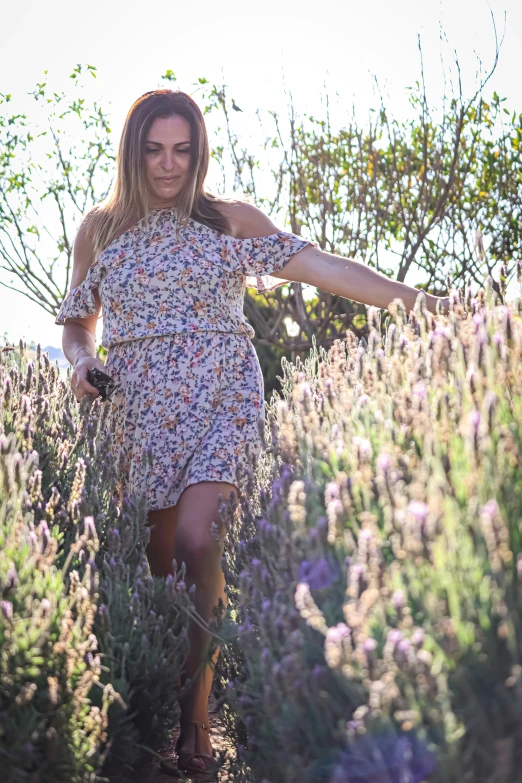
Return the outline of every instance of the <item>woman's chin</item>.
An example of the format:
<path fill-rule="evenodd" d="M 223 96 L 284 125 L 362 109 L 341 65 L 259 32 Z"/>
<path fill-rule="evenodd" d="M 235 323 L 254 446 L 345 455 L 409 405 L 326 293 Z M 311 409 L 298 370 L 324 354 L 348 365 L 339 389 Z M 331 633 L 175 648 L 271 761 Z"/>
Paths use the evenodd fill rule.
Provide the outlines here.
<path fill-rule="evenodd" d="M 152 194 L 150 202 L 152 208 L 160 206 L 172 206 L 176 201 L 179 194 L 179 189 L 166 189 L 157 190 Z"/>

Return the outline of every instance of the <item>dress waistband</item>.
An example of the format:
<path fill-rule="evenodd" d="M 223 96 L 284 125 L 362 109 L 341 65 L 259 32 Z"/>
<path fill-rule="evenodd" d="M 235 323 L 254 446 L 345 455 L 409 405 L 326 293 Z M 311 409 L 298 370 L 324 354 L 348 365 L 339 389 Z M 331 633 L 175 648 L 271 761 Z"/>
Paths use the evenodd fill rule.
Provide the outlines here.
<path fill-rule="evenodd" d="M 138 341 L 145 341 L 166 339 L 170 338 L 174 338 L 178 335 L 191 336 L 210 334 L 224 334 L 244 338 L 251 341 L 250 335 L 240 331 L 202 329 L 200 330 L 192 330 L 171 332 L 133 337 L 115 342 L 111 342 L 110 346 L 103 346 L 107 351 L 130 343 L 134 343 Z"/>

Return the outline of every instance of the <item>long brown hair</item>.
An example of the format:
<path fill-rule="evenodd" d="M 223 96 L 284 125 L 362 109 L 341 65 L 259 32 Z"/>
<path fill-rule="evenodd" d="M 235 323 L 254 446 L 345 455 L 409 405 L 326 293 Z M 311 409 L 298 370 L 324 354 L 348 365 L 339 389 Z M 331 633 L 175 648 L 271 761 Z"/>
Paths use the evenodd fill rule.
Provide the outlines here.
<path fill-rule="evenodd" d="M 111 191 L 106 199 L 95 207 L 89 215 L 88 230 L 92 234 L 95 258 L 114 240 L 119 233 L 148 215 L 149 194 L 145 178 L 144 147 L 150 127 L 156 119 L 179 115 L 189 122 L 191 134 L 191 162 L 188 181 L 182 192 L 177 206 L 180 222 L 185 225 L 190 217 L 222 233 L 229 233 L 230 227 L 226 218 L 219 210 L 217 204 L 228 203 L 229 199 L 215 196 L 204 190 L 204 182 L 207 174 L 210 155 L 208 137 L 203 115 L 194 100 L 187 94 L 179 90 L 160 89 L 145 93 L 133 103 L 128 113 L 119 144 L 116 175 Z"/>

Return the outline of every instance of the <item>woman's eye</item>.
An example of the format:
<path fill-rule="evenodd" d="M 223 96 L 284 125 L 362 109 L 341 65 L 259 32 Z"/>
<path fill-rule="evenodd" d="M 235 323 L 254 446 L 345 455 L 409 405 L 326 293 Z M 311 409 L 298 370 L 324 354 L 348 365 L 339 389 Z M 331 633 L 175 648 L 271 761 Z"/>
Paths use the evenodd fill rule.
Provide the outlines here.
<path fill-rule="evenodd" d="M 189 148 L 185 149 L 184 149 L 177 151 L 181 154 L 187 154 L 191 151 L 190 150 Z"/>
<path fill-rule="evenodd" d="M 146 150 L 147 154 L 153 154 L 158 153 L 161 151 L 158 149 L 147 148 Z"/>

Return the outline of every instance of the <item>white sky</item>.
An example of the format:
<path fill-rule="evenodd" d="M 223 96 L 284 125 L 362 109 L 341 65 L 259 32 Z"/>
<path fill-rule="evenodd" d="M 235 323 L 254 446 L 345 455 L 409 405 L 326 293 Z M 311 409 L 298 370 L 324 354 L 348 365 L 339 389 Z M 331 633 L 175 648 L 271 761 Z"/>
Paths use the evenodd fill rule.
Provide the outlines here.
<path fill-rule="evenodd" d="M 507 98 L 506 107 L 522 112 L 522 81 L 520 77 L 520 53 L 522 49 L 522 3 L 518 0 L 442 0 L 438 3 L 426 0 L 375 0 L 366 3 L 359 0 L 270 0 L 248 4 L 243 0 L 223 0 L 218 4 L 204 0 L 195 3 L 176 0 L 136 3 L 131 0 L 91 0 L 90 4 L 69 0 L 18 0 L 3 6 L 0 39 L 0 92 L 18 94 L 31 90 L 47 68 L 53 81 L 67 87 L 69 73 L 78 62 L 97 66 L 98 78 L 91 85 L 92 95 L 109 108 L 115 136 L 119 134 L 126 112 L 136 96 L 159 85 L 159 77 L 169 68 L 178 76 L 177 86 L 187 90 L 200 75 L 218 83 L 223 77 L 244 114 L 236 116 L 246 131 L 256 108 L 284 110 L 283 76 L 299 111 L 316 109 L 326 80 L 331 94 L 337 89 L 346 105 L 354 102 L 362 119 L 370 106 L 376 106 L 370 74 L 374 72 L 390 97 L 387 104 L 398 117 L 407 112 L 406 87 L 420 78 L 417 33 L 421 33 L 428 95 L 435 103 L 440 96 L 441 82 L 439 24 L 460 56 L 465 91 L 473 89 L 479 53 L 487 70 L 493 60 L 494 40 L 490 9 L 494 14 L 500 38 L 507 12 L 506 36 L 497 69 L 485 93 L 489 95 L 495 90 Z M 61 329 L 46 312 L 22 296 L 0 286 L 0 336 L 7 330 L 10 339 L 35 339 L 45 345 L 61 346 Z"/>

